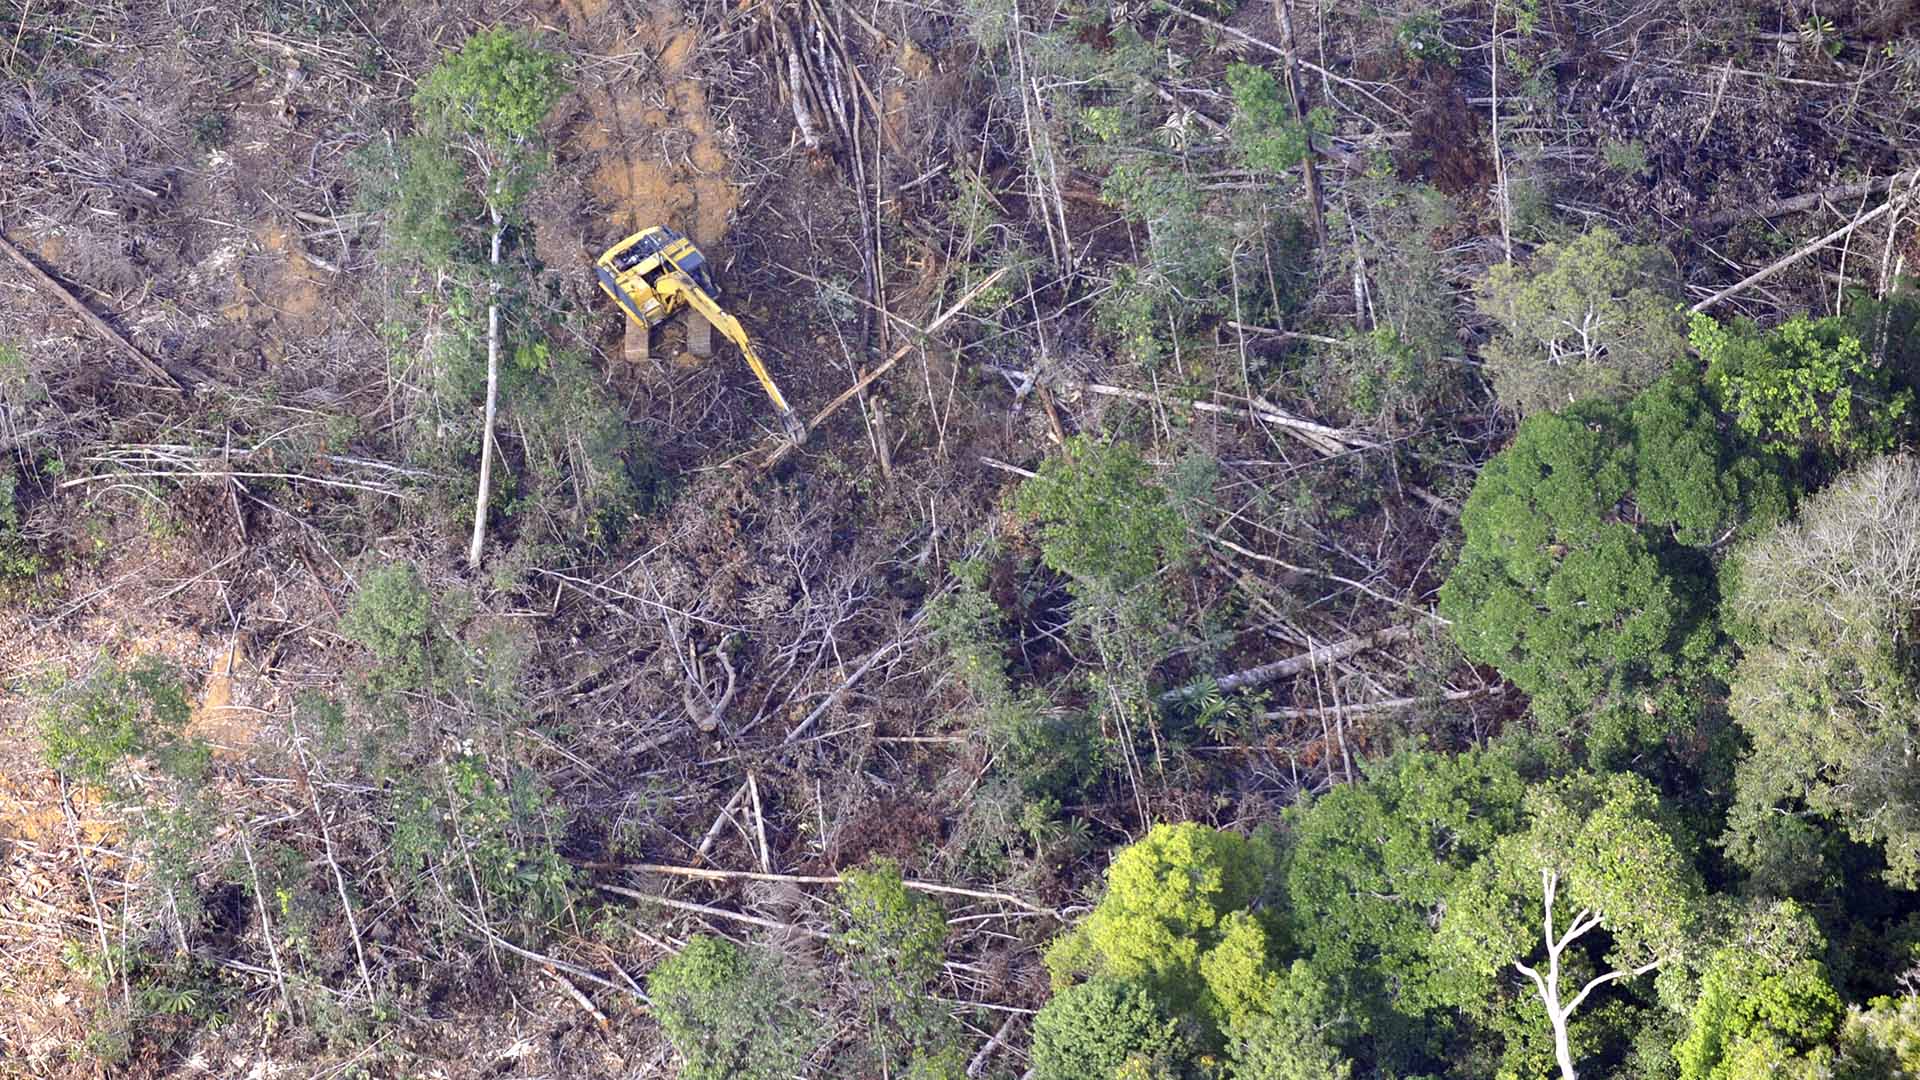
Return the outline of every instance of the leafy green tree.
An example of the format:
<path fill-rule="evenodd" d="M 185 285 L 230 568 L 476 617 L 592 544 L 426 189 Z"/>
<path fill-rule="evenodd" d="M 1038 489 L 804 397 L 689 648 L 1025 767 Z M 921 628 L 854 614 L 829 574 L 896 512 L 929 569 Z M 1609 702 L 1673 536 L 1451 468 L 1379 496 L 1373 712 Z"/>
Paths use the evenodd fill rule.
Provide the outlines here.
<path fill-rule="evenodd" d="M 1283 978 L 1277 980 L 1271 999 L 1231 1039 L 1229 1074 L 1236 1080 L 1349 1080 L 1354 1065 L 1343 1056 L 1331 1036 L 1343 1019 L 1327 984 L 1306 961 L 1295 961 Z"/>
<path fill-rule="evenodd" d="M 1525 267 L 1513 264 L 1495 265 L 1477 287 L 1478 308 L 1500 328 L 1484 352 L 1499 398 L 1526 414 L 1555 410 L 1591 398 L 1623 402 L 1662 377 L 1685 355 L 1686 341 L 1677 301 L 1679 295 L 1672 258 L 1656 247 L 1628 245 L 1610 229 L 1597 228 L 1567 242 L 1545 244 Z"/>
<path fill-rule="evenodd" d="M 502 255 L 507 232 L 521 223 L 521 206 L 549 159 L 539 137 L 539 126 L 566 89 L 560 55 L 540 48 L 523 32 L 496 28 L 472 34 L 458 49 L 443 56 L 420 82 L 412 98 L 420 131 L 402 147 L 393 196 L 396 211 L 389 222 L 398 249 L 439 270 L 455 270 L 463 290 L 484 279 L 487 289 L 487 391 L 480 441 L 480 468 L 469 562 L 477 567 L 483 550 L 490 494 L 494 423 L 500 382 Z M 480 237 L 485 237 L 486 270 L 479 268 Z"/>
<path fill-rule="evenodd" d="M 1190 1020 L 1210 1036 L 1241 1023 L 1274 992 L 1269 959 L 1279 951 L 1272 922 L 1248 911 L 1261 894 L 1271 859 L 1256 841 L 1190 821 L 1153 827 L 1146 836 L 1118 852 L 1107 871 L 1107 890 L 1092 912 L 1048 950 L 1047 963 L 1057 990 L 1081 974 L 1110 978 L 1142 988 L 1169 1014 Z"/>
<path fill-rule="evenodd" d="M 1287 901 L 1300 951 L 1351 1017 L 1352 1032 L 1366 1040 L 1373 1060 L 1398 1072 L 1417 1073 L 1442 1058 L 1452 1026 L 1445 1010 L 1473 993 L 1432 950 L 1432 920 L 1473 862 L 1487 855 L 1502 837 L 1519 829 L 1525 782 L 1513 758 L 1503 751 L 1478 750 L 1456 755 L 1421 752 L 1401 753 L 1370 768 L 1364 782 L 1340 786 L 1287 814 L 1290 840 L 1285 880 Z"/>
<path fill-rule="evenodd" d="M 1799 316 L 1765 333 L 1744 320 L 1728 325 L 1696 313 L 1690 327 L 1690 342 L 1706 365 L 1706 379 L 1742 431 L 1781 453 L 1808 448 L 1843 459 L 1890 450 L 1912 425 L 1914 394 L 1896 383 L 1896 372 L 1854 332 L 1855 325 L 1841 316 L 1815 320 Z"/>
<path fill-rule="evenodd" d="M 882 858 L 866 868 L 844 872 L 838 896 L 844 909 L 841 928 L 832 941 L 859 990 L 878 1071 L 894 1071 L 903 1065 L 929 1074 L 936 1063 L 945 1059 L 955 1034 L 951 1018 L 935 993 L 944 969 L 947 922 L 938 903 L 905 889 L 898 864 Z"/>
<path fill-rule="evenodd" d="M 1632 498 L 1637 518 L 1680 545 L 1703 549 L 1723 543 L 1741 528 L 1751 529 L 1786 517 L 1789 490 L 1781 477 L 1781 462 L 1723 433 L 1718 418 L 1693 379 L 1672 377 L 1655 384 L 1632 401 L 1624 417 L 1630 435 L 1633 475 Z"/>
<path fill-rule="evenodd" d="M 1097 978 L 1059 990 L 1035 1016 L 1031 1052 L 1034 1080 L 1111 1080 L 1130 1062 L 1167 1065 L 1182 1064 L 1192 1056 L 1192 1048 L 1181 1033 L 1179 1022 L 1162 1011 L 1144 990 L 1112 978 Z"/>
<path fill-rule="evenodd" d="M 1531 789 L 1526 797 L 1527 828 L 1503 838 L 1465 875 L 1449 897 L 1432 945 L 1447 962 L 1489 983 L 1506 970 L 1517 971 L 1530 982 L 1544 1008 L 1562 1080 L 1576 1080 L 1570 1021 L 1594 993 L 1613 983 L 1642 976 L 1685 955 L 1702 914 L 1704 888 L 1687 855 L 1691 847 L 1676 835 L 1650 782 L 1630 772 L 1602 776 L 1580 773 Z M 1596 974 L 1586 975 L 1582 952 L 1601 940 L 1607 944 Z"/>
<path fill-rule="evenodd" d="M 1226 79 L 1234 104 L 1231 131 L 1234 144 L 1251 169 L 1262 172 L 1280 174 L 1299 167 L 1308 149 L 1308 135 L 1296 118 L 1291 103 L 1282 98 L 1282 89 L 1271 71 L 1255 65 L 1236 63 L 1228 65 Z"/>
<path fill-rule="evenodd" d="M 1799 519 L 1741 548 L 1729 569 L 1728 602 L 1733 632 L 1746 649 L 1732 680 L 1729 709 L 1753 746 L 1738 768 L 1738 796 L 1729 824 L 1729 850 L 1737 860 L 1776 883 L 1806 878 L 1803 864 L 1820 848 L 1818 828 L 1800 819 L 1808 811 L 1839 821 L 1857 841 L 1884 844 L 1890 880 L 1910 887 L 1920 879 L 1920 804 L 1906 758 L 1920 725 L 1920 686 L 1911 653 L 1920 599 L 1920 460 L 1905 456 L 1877 458 L 1844 475 L 1804 503 Z"/>
<path fill-rule="evenodd" d="M 1713 548 L 1742 529 L 1773 519 L 1785 504 L 1785 487 L 1764 458 L 1754 459 L 1721 428 L 1694 384 L 1676 375 L 1647 390 L 1625 407 L 1592 401 L 1524 420 L 1512 444 L 1482 470 L 1462 515 L 1465 543 L 1457 566 L 1440 593 L 1440 607 L 1467 656 L 1491 665 L 1533 697 L 1535 715 L 1554 731 L 1584 720 L 1588 753 L 1611 759 L 1656 745 L 1673 733 L 1696 727 L 1699 679 L 1720 676 L 1711 563 Z"/>
<path fill-rule="evenodd" d="M 1549 723 L 1562 723 L 1643 692 L 1704 661 L 1712 635 L 1700 633 L 1700 599 L 1669 576 L 1659 554 L 1638 527 L 1617 512 L 1632 491 L 1634 462 L 1616 412 L 1602 405 L 1528 417 L 1511 445 L 1483 469 L 1461 515 L 1466 541 L 1458 564 L 1440 592 L 1440 609 L 1468 657 L 1493 666 L 1533 698 L 1535 710 Z"/>
<path fill-rule="evenodd" d="M 661 962 L 648 976 L 647 986 L 654 1013 L 683 1062 L 681 1075 L 691 1080 L 783 1080 L 796 1074 L 817 1039 L 810 1018 L 772 955 L 705 935 L 694 935 L 683 950 Z"/>
<path fill-rule="evenodd" d="M 1148 582 L 1163 568 L 1182 562 L 1190 548 L 1185 523 L 1164 487 L 1154 481 L 1151 468 L 1126 442 L 1101 443 L 1081 435 L 1070 439 L 1060 455 L 1046 459 L 1036 477 L 1023 483 L 1014 497 L 1015 510 L 1038 523 L 1042 558 L 1049 567 L 1103 593 L 1121 595 Z"/>
<path fill-rule="evenodd" d="M 1700 978 L 1700 994 L 1690 1013 L 1690 1032 L 1675 1050 L 1682 1080 L 1744 1080 L 1748 1077 L 1824 1070 L 1833 1057 L 1830 1043 L 1839 1029 L 1844 1010 L 1819 957 L 1826 943 L 1810 919 L 1790 900 L 1753 913 L 1737 935 L 1708 959 Z"/>
<path fill-rule="evenodd" d="M 1888 1077 L 1905 1079 L 1920 1076 L 1920 998 L 1908 993 L 1898 998 L 1880 998 L 1870 1003 L 1868 1008 L 1849 1010 L 1839 1037 L 1839 1059 L 1835 1074 L 1838 1080 L 1881 1080 Z"/>

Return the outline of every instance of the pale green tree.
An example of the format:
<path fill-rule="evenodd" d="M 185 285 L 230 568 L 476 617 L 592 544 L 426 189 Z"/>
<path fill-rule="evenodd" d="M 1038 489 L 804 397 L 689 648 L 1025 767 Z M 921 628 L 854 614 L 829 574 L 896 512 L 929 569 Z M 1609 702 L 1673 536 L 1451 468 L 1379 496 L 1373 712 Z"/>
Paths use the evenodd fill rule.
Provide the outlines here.
<path fill-rule="evenodd" d="M 1920 604 L 1920 459 L 1901 455 L 1868 461 L 1804 503 L 1799 518 L 1740 549 L 1729 575 L 1730 624 L 1746 650 L 1731 681 L 1730 710 L 1753 744 L 1738 770 L 1738 799 L 1730 817 L 1731 854 L 1777 887 L 1790 887 L 1809 873 L 1793 864 L 1819 845 L 1804 817 L 1809 811 L 1840 822 L 1856 840 L 1884 845 L 1890 879 L 1909 885 L 1920 880 L 1920 811 L 1910 750 L 1920 733 L 1920 698 L 1911 651 Z"/>
<path fill-rule="evenodd" d="M 1567 242 L 1543 245 L 1526 265 L 1496 265 L 1479 284 L 1475 293 L 1480 311 L 1496 323 L 1499 333 L 1485 348 L 1486 365 L 1501 400 L 1524 413 L 1557 410 L 1584 399 L 1624 400 L 1663 377 L 1687 352 L 1673 260 L 1657 247 L 1630 245 L 1610 229 L 1597 228 Z"/>

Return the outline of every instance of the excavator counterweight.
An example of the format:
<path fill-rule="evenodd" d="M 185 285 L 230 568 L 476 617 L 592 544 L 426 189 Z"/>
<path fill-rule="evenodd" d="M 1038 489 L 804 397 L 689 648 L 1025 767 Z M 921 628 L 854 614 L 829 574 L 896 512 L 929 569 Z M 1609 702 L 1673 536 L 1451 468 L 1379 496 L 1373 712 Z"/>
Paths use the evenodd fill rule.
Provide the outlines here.
<path fill-rule="evenodd" d="M 689 238 L 665 226 L 654 226 L 625 238 L 601 255 L 594 268 L 599 284 L 637 326 L 630 328 L 643 345 L 650 330 L 684 309 L 690 309 L 689 347 L 697 357 L 711 353 L 711 332 L 715 330 L 735 344 L 778 412 L 784 430 L 796 444 L 805 441 L 806 425 L 785 399 L 757 353 L 742 323 L 719 304 L 719 293 L 703 253 Z"/>

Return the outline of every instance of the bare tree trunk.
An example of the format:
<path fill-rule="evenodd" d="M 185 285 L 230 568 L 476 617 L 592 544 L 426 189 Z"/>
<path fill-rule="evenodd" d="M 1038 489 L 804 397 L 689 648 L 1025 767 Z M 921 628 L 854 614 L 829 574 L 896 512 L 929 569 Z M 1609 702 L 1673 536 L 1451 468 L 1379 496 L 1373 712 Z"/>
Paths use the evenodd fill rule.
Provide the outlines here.
<path fill-rule="evenodd" d="M 1544 942 L 1548 959 L 1547 971 L 1544 976 L 1534 968 L 1516 959 L 1513 966 L 1534 983 L 1548 1017 L 1554 1038 L 1556 1057 L 1563 1080 L 1577 1080 L 1568 1033 L 1570 1017 L 1594 991 L 1612 982 L 1645 974 L 1660 966 L 1659 958 L 1633 968 L 1608 971 L 1592 979 L 1569 1001 L 1563 1002 L 1560 995 L 1561 958 L 1566 949 L 1585 934 L 1601 926 L 1602 918 L 1598 913 L 1583 908 L 1576 914 L 1563 936 L 1555 939 L 1554 908 L 1559 882 L 1557 871 L 1541 869 L 1544 906 Z"/>
<path fill-rule="evenodd" d="M 1317 244 L 1324 250 L 1327 243 L 1323 194 L 1316 165 L 1309 114 L 1304 102 L 1299 63 L 1289 0 L 1273 0 L 1274 12 L 1283 36 L 1283 46 L 1287 64 L 1286 81 L 1292 105 L 1306 141 L 1302 162 L 1311 222 Z"/>
<path fill-rule="evenodd" d="M 487 387 L 482 436 L 482 454 L 473 530 L 469 552 L 469 566 L 478 568 L 484 547 L 488 503 L 490 499 L 490 478 L 499 371 L 499 316 L 497 268 L 499 264 L 503 231 L 500 210 L 490 204 L 489 208 L 494 226 L 491 242 L 491 261 L 495 276 L 489 285 Z"/>

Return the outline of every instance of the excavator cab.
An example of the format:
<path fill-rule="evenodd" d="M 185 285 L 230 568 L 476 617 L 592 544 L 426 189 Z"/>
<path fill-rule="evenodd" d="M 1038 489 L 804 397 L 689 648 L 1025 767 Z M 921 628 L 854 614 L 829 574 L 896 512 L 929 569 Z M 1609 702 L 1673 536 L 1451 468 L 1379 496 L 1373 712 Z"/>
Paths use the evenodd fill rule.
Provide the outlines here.
<path fill-rule="evenodd" d="M 667 226 L 654 226 L 627 237 L 602 254 L 596 263 L 595 272 L 599 284 L 629 317 L 626 351 L 629 358 L 643 360 L 649 356 L 651 330 L 685 308 L 689 309 L 688 350 L 701 359 L 712 355 L 712 331 L 717 328 L 738 347 L 776 409 L 786 432 L 797 444 L 805 440 L 806 426 L 785 399 L 756 352 L 742 324 L 719 305 L 720 292 L 711 275 L 706 257 L 690 239 Z"/>

